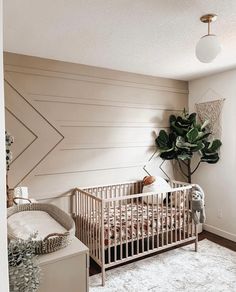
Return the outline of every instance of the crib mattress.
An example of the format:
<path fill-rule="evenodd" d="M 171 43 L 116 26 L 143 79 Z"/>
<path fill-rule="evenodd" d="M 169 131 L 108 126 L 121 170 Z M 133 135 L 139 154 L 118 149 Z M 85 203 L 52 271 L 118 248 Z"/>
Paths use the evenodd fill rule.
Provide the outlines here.
<path fill-rule="evenodd" d="M 106 246 L 109 245 L 124 243 L 131 240 L 136 240 L 145 237 L 151 236 L 163 232 L 181 228 L 191 222 L 191 215 L 189 211 L 177 208 L 172 208 L 163 206 L 162 210 L 160 206 L 155 205 L 153 206 L 140 203 L 136 204 L 118 205 L 114 207 L 105 208 L 104 213 L 104 241 Z M 84 218 L 80 218 L 83 222 L 82 224 L 86 229 L 90 238 L 96 238 L 99 233 L 99 229 L 98 218 L 94 212 L 91 216 L 89 221 Z"/>

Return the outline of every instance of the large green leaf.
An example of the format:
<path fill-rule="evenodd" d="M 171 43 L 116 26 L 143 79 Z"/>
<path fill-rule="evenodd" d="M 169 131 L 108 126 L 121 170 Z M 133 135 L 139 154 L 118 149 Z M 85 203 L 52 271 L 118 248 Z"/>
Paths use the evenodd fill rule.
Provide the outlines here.
<path fill-rule="evenodd" d="M 196 113 L 191 113 L 188 118 L 189 122 L 192 124 L 196 122 Z"/>
<path fill-rule="evenodd" d="M 176 116 L 174 115 L 170 115 L 169 120 L 170 125 L 171 123 L 176 121 Z"/>
<path fill-rule="evenodd" d="M 191 150 L 189 149 L 194 148 L 198 146 L 197 144 L 192 144 L 188 142 L 186 142 L 184 138 L 180 136 L 178 136 L 176 140 L 176 147 L 183 149 Z"/>
<path fill-rule="evenodd" d="M 216 139 L 212 141 L 208 148 L 209 151 L 214 152 L 216 151 L 221 147 L 222 143 L 219 139 Z"/>
<path fill-rule="evenodd" d="M 183 136 L 186 132 L 183 128 L 176 126 L 175 122 L 172 122 L 171 125 L 171 129 L 178 135 Z"/>
<path fill-rule="evenodd" d="M 195 152 L 202 150 L 205 146 L 204 143 L 200 142 L 202 141 L 197 141 L 196 143 L 195 141 L 196 147 L 191 148 L 192 151 Z"/>
<path fill-rule="evenodd" d="M 186 135 L 186 136 L 188 140 L 188 142 L 192 143 L 197 139 L 198 135 L 198 130 L 196 128 L 192 128 Z"/>
<path fill-rule="evenodd" d="M 155 141 L 156 141 L 157 146 L 161 149 L 167 149 L 168 147 L 169 137 L 165 130 L 161 130 L 159 133 L 159 134 Z"/>
<path fill-rule="evenodd" d="M 222 144 L 220 140 L 218 139 L 216 139 L 211 142 L 209 142 L 205 141 L 204 143 L 205 147 L 202 150 L 202 155 L 204 156 L 208 156 L 216 154 L 219 149 L 220 148 Z"/>
<path fill-rule="evenodd" d="M 202 140 L 207 138 L 211 133 L 199 132 L 197 138 L 196 139 L 197 141 Z"/>
<path fill-rule="evenodd" d="M 201 157 L 201 161 L 204 162 L 206 162 L 210 164 L 214 164 L 218 162 L 219 161 L 219 157 L 218 153 L 211 153 L 213 154 L 208 154 Z"/>
<path fill-rule="evenodd" d="M 170 145 L 174 145 L 177 137 L 176 133 L 172 132 L 169 134 L 169 141 Z"/>
<path fill-rule="evenodd" d="M 191 122 L 187 119 L 183 119 L 183 118 L 179 116 L 178 118 L 177 116 L 176 125 L 176 126 L 180 127 L 187 128 L 191 125 Z"/>
<path fill-rule="evenodd" d="M 190 151 L 182 151 L 177 153 L 177 158 L 181 160 L 184 160 L 191 159 L 193 155 L 194 154 Z"/>
<path fill-rule="evenodd" d="M 169 151 L 166 151 L 161 153 L 160 156 L 162 159 L 167 160 L 171 160 L 176 158 L 176 152 L 173 150 Z"/>

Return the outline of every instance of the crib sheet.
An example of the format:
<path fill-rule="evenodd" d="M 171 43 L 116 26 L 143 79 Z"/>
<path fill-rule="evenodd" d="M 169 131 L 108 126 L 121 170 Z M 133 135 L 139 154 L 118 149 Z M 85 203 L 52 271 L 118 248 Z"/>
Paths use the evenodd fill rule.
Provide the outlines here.
<path fill-rule="evenodd" d="M 163 232 L 181 228 L 191 222 L 191 213 L 178 208 L 172 208 L 164 206 L 161 212 L 161 206 L 153 205 L 155 206 L 139 203 L 125 205 L 119 205 L 106 207 L 104 210 L 104 241 L 106 246 L 109 245 L 124 243 L 131 240 L 135 240 L 157 234 Z M 84 221 L 82 225 L 86 227 L 89 237 L 95 238 L 99 233 L 99 226 L 97 213 L 93 212 L 90 218 L 80 218 Z"/>

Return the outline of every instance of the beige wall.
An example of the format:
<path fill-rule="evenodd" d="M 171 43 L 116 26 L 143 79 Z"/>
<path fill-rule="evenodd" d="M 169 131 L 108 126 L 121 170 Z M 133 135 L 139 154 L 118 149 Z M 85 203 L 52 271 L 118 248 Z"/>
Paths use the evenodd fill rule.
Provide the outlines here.
<path fill-rule="evenodd" d="M 4 101 L 3 78 L 3 56 L 2 21 L 2 0 L 0 0 L 0 126 L 1 124 L 0 131 L 0 150 L 1 148 L 0 155 L 0 194 L 1 192 L 0 199 L 0 290 L 5 292 L 9 291 L 8 278 L 8 270 L 7 249 L 7 233 L 6 210 L 6 181 L 5 164 L 6 166 L 5 155 L 5 134 Z"/>
<path fill-rule="evenodd" d="M 204 101 L 221 98 L 225 98 L 222 119 L 222 143 L 223 143 L 220 154 L 220 160 L 216 165 L 202 164 L 194 177 L 194 181 L 202 185 L 206 193 L 206 208 L 207 220 L 204 229 L 205 229 L 230 239 L 236 241 L 236 194 L 236 182 L 235 178 L 236 170 L 236 134 L 235 130 L 236 122 L 236 114 L 235 116 L 236 102 L 235 96 L 236 90 L 236 70 L 233 70 L 203 78 L 189 82 L 189 106 L 191 110 L 194 110 L 194 106 L 197 101 Z"/>
<path fill-rule="evenodd" d="M 70 189 L 76 186 L 83 186 L 112 183 L 140 179 L 146 174 L 141 169 L 154 150 L 154 143 L 155 131 L 168 126 L 168 118 L 171 113 L 180 111 L 187 105 L 188 89 L 186 82 L 122 72 L 81 65 L 6 53 L 4 60 L 5 65 L 6 117 L 7 128 L 15 137 L 13 151 L 15 159 L 10 170 L 10 186 L 25 185 L 29 187 L 31 196 L 40 199 L 45 199 L 66 195 Z M 153 169 L 153 173 L 159 172 L 158 161 Z"/>

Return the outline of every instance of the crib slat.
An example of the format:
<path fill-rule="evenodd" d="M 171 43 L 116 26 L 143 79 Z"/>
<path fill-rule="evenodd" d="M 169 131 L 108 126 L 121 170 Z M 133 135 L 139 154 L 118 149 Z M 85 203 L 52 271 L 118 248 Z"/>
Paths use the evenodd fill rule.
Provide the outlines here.
<path fill-rule="evenodd" d="M 131 198 L 131 256 L 135 255 L 134 254 L 134 245 L 133 230 L 133 226 L 134 222 L 133 219 L 134 215 L 133 212 L 134 214 L 133 209 L 133 198 Z"/>
<path fill-rule="evenodd" d="M 157 194 L 156 197 L 157 214 L 157 228 L 156 226 L 157 230 L 157 243 L 156 245 L 158 249 L 159 246 L 159 220 L 160 220 L 159 216 L 160 212 L 159 203 L 159 194 Z"/>
<path fill-rule="evenodd" d="M 117 232 L 116 228 L 117 230 L 116 217 L 116 201 L 114 201 L 114 229 L 115 227 L 114 234 L 114 259 L 116 263 L 117 260 Z"/>
<path fill-rule="evenodd" d="M 89 211 L 90 207 L 89 205 L 90 197 L 87 197 L 87 219 L 88 225 L 87 229 L 88 237 L 88 243 L 87 245 L 89 249 L 91 248 L 90 243 L 90 218 L 89 214 L 90 216 Z"/>
<path fill-rule="evenodd" d="M 172 199 L 173 195 L 171 192 L 170 197 L 170 202 L 171 210 L 171 214 L 170 227 L 171 225 L 170 232 L 171 232 L 170 237 L 170 242 L 172 245 L 173 241 L 173 197 Z"/>
<path fill-rule="evenodd" d="M 102 285 L 105 285 L 105 254 L 104 237 L 104 211 L 106 206 L 103 200 L 101 203 L 101 225 L 102 223 L 101 230 L 101 252 L 102 268 Z"/>
<path fill-rule="evenodd" d="M 144 211 L 143 213 L 144 210 L 143 205 L 144 207 L 143 199 L 142 201 L 142 224 L 141 228 L 142 232 L 142 254 L 144 251 Z"/>
<path fill-rule="evenodd" d="M 164 218 L 163 209 L 163 193 L 161 193 L 161 214 L 162 218 L 161 223 L 161 244 L 163 248 L 164 242 L 164 228 L 163 224 L 164 226 L 163 222 Z"/>
<path fill-rule="evenodd" d="M 139 203 L 137 198 L 136 201 L 136 210 L 137 214 L 136 215 L 136 219 L 135 217 L 136 221 L 135 220 L 136 224 L 136 231 L 137 247 L 137 254 L 139 254 L 139 239 L 140 241 L 139 236 L 139 227 L 140 229 L 139 224 L 139 211 L 138 213 Z M 133 228 L 132 230 L 132 235 L 133 233 Z"/>
<path fill-rule="evenodd" d="M 89 211 L 90 215 L 90 235 L 91 249 L 93 253 L 94 247 L 94 243 L 93 228 L 93 223 L 92 219 L 93 220 L 92 218 L 93 214 L 92 209 L 93 211 L 93 202 L 91 196 L 90 199 L 90 204 L 89 202 L 90 209 L 90 213 Z"/>
<path fill-rule="evenodd" d="M 123 257 L 122 246 L 123 241 L 122 240 L 122 228 L 123 230 L 122 221 L 122 201 L 119 202 L 120 218 L 120 259 L 124 258 Z"/>
<path fill-rule="evenodd" d="M 86 195 L 85 200 L 85 230 L 88 230 L 88 221 L 87 210 L 88 206 L 87 208 L 88 205 L 87 202 L 88 198 Z M 88 247 L 88 232 L 86 232 L 86 236 L 85 243 Z"/>
<path fill-rule="evenodd" d="M 108 207 L 108 212 L 107 216 L 109 217 L 107 217 L 108 223 L 108 231 L 107 235 L 108 241 L 108 263 L 112 262 L 111 261 L 111 253 L 110 240 L 111 240 L 110 236 L 111 232 L 110 221 L 111 216 L 110 211 L 110 203 L 108 203 L 107 209 Z"/>
<path fill-rule="evenodd" d="M 128 254 L 128 227 L 127 223 L 128 225 L 128 221 L 127 206 L 128 202 L 126 198 L 125 205 L 125 209 L 126 213 L 125 211 L 126 229 L 125 233 L 126 239 L 126 257 L 130 256 Z"/>
<path fill-rule="evenodd" d="M 94 227 L 94 231 L 95 245 L 95 250 L 94 253 L 96 258 L 97 256 L 97 241 L 98 243 L 97 228 L 98 223 L 97 220 L 97 201 L 95 201 L 94 204 L 95 204 L 94 215 L 95 220 L 94 225 L 95 223 Z"/>
<path fill-rule="evenodd" d="M 81 193 L 82 207 L 82 221 L 83 219 L 82 224 L 82 240 L 85 244 L 85 197 L 83 193 Z"/>
<path fill-rule="evenodd" d="M 177 192 L 175 191 L 174 195 L 175 193 L 175 242 L 179 241 L 178 240 L 177 235 L 177 204 L 178 206 L 177 197 Z"/>
<path fill-rule="evenodd" d="M 193 224 L 194 224 L 192 219 L 191 222 L 191 235 L 193 238 Z M 192 200 L 191 202 L 191 211 L 192 209 Z"/>
<path fill-rule="evenodd" d="M 186 236 L 185 235 L 185 223 L 186 217 L 185 219 L 186 215 L 185 213 L 186 199 L 186 190 L 184 190 L 183 193 L 184 198 L 182 199 L 184 200 L 183 205 L 183 238 L 184 240 Z"/>
<path fill-rule="evenodd" d="M 78 200 L 79 200 L 78 191 L 77 189 L 74 193 L 74 197 L 75 211 L 74 209 L 75 218 L 76 222 L 75 220 L 76 228 L 76 236 L 79 237 L 80 237 L 79 228 L 79 207 L 78 209 L 79 205 Z"/>
<path fill-rule="evenodd" d="M 83 203 L 83 195 L 79 190 L 79 196 L 80 208 L 80 212 L 79 216 L 80 224 L 79 224 L 81 231 L 80 235 L 80 239 L 83 243 L 83 218 L 84 220 L 83 211 L 84 206 Z"/>
<path fill-rule="evenodd" d="M 99 201 L 98 206 L 98 210 L 97 208 L 98 216 L 98 258 L 101 262 L 101 254 L 100 250 L 101 244 L 101 231 L 102 233 L 101 228 L 101 212 L 100 214 L 101 210 L 101 204 Z"/>
<path fill-rule="evenodd" d="M 182 212 L 181 203 L 181 198 L 182 192 L 179 191 L 178 194 L 179 192 L 179 240 L 181 241 L 182 236 L 181 235 L 181 223 L 182 217 L 181 210 Z"/>
<path fill-rule="evenodd" d="M 190 214 L 189 212 L 190 210 L 189 211 L 190 206 L 189 208 L 190 202 L 189 204 L 190 200 L 189 202 L 190 198 L 189 195 L 190 191 L 188 189 L 187 192 L 187 221 L 188 219 L 187 224 L 187 237 L 189 237 L 189 226 L 190 216 L 189 218 Z"/>
<path fill-rule="evenodd" d="M 91 197 L 88 197 L 88 206 L 87 204 L 88 208 L 87 210 L 88 212 L 88 246 L 90 250 L 91 248 L 91 237 L 90 230 L 91 226 L 90 215 L 90 210 L 91 206 L 90 205 L 90 201 Z"/>
<path fill-rule="evenodd" d="M 166 192 L 166 243 L 168 246 L 168 234 L 169 226 L 168 228 L 169 221 L 168 206 L 168 195 Z"/>
<path fill-rule="evenodd" d="M 154 249 L 154 195 L 152 195 L 152 249 Z M 156 205 L 157 207 L 158 209 L 158 205 Z"/>
<path fill-rule="evenodd" d="M 78 212 L 78 197 L 77 192 L 78 192 L 77 190 L 73 193 L 74 197 L 74 210 L 71 211 L 74 212 L 75 220 L 76 231 L 76 235 L 77 237 L 79 236 L 78 231 L 78 214 L 77 216 Z"/>
<path fill-rule="evenodd" d="M 91 251 L 94 256 L 94 243 L 93 228 L 94 224 L 93 223 L 94 218 L 93 217 L 93 201 L 91 197 L 90 198 L 90 203 L 89 201 L 90 211 L 90 234 L 91 250 Z"/>
<path fill-rule="evenodd" d="M 82 199 L 82 195 L 79 191 L 77 192 L 79 199 L 79 212 L 78 217 L 79 215 L 79 227 L 80 231 L 79 229 L 80 238 L 79 236 L 80 240 L 84 240 L 82 239 L 83 237 L 83 231 L 82 226 L 83 220 L 82 222 L 83 216 L 83 208 Z"/>
<path fill-rule="evenodd" d="M 148 196 L 147 199 L 147 251 L 149 251 L 149 214 L 150 216 L 149 211 L 149 197 L 151 196 Z"/>

